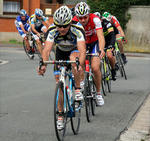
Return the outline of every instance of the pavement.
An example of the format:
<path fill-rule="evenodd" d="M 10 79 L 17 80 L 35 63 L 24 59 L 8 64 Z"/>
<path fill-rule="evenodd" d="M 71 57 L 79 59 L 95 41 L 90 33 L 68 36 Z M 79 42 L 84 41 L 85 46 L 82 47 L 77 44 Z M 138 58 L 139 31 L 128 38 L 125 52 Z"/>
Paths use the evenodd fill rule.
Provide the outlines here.
<path fill-rule="evenodd" d="M 127 128 L 120 136 L 120 138 L 116 141 L 150 141 L 150 93 L 147 98 L 139 109 L 137 113 L 134 117 L 134 119 L 133 119 L 131 124 Z"/>
<path fill-rule="evenodd" d="M 123 131 L 117 141 L 150 141 L 150 94 L 149 94 L 146 99 L 143 103 L 142 105 L 137 112 L 130 123 L 129 124 L 125 131 Z M 0 43 L 0 47 L 23 47 L 20 45 L 4 44 Z M 130 57 L 130 53 L 128 54 L 129 53 L 125 54 L 129 57 Z M 3 63 L 2 59 L 1 61 L 0 59 L 0 63 Z M 133 54 L 132 56 L 134 56 Z M 139 57 L 138 55 L 137 57 Z"/>

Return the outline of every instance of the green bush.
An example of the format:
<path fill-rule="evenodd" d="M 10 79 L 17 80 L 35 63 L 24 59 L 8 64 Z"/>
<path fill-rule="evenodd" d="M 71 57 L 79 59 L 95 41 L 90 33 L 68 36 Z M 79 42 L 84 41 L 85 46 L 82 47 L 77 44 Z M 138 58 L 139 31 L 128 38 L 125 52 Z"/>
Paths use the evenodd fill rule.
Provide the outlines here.
<path fill-rule="evenodd" d="M 119 21 L 123 29 L 125 29 L 125 26 L 128 21 L 131 17 L 131 15 L 127 14 L 129 15 L 125 16 L 126 12 L 131 5 L 150 5 L 150 0 L 94 0 L 96 1 L 91 0 L 87 0 L 87 4 L 90 6 L 91 12 L 92 13 L 96 12 L 100 12 L 102 14 L 106 11 L 110 13 L 115 16 L 116 16 L 116 17 Z"/>

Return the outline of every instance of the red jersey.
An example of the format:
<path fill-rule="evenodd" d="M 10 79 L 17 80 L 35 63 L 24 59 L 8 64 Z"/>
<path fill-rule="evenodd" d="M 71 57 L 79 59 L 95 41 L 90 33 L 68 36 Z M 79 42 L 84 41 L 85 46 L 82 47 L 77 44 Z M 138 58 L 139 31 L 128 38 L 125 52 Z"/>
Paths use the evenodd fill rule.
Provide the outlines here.
<path fill-rule="evenodd" d="M 116 27 L 120 26 L 120 24 L 116 17 L 114 16 L 112 16 L 111 21 L 110 20 L 111 24 L 112 24 L 116 26 Z"/>
<path fill-rule="evenodd" d="M 94 14 L 90 13 L 89 16 L 89 20 L 86 26 L 83 26 L 85 31 L 86 42 L 87 44 L 92 43 L 98 40 L 97 33 L 96 35 L 96 30 L 102 29 L 102 25 L 99 17 Z M 78 21 L 78 20 L 76 16 L 74 16 L 72 20 L 79 22 Z"/>

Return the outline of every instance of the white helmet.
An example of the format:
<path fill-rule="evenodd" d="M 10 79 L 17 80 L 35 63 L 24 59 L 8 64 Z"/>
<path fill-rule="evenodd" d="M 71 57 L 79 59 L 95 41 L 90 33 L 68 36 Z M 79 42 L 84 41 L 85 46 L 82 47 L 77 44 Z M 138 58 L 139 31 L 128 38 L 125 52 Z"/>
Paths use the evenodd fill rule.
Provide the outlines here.
<path fill-rule="evenodd" d="M 43 15 L 43 11 L 42 10 L 37 8 L 36 10 L 35 8 L 35 15 L 39 17 L 42 17 Z"/>
<path fill-rule="evenodd" d="M 75 7 L 75 10 L 76 16 L 82 17 L 88 15 L 90 11 L 90 10 L 89 6 L 84 2 L 82 2 L 78 3 Z"/>
<path fill-rule="evenodd" d="M 56 10 L 53 16 L 54 22 L 56 25 L 65 25 L 69 24 L 72 20 L 72 13 L 70 9 L 66 6 L 61 6 L 60 8 Z"/>

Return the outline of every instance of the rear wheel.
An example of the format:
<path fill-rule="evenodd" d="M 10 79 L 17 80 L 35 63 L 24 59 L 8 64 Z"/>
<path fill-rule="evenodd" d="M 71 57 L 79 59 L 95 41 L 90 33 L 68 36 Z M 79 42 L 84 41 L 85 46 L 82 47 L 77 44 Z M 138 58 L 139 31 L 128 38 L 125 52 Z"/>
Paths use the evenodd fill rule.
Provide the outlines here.
<path fill-rule="evenodd" d="M 63 109 L 65 109 L 65 111 L 62 111 L 60 114 L 58 107 L 60 95 L 64 95 L 64 86 L 62 82 L 58 82 L 55 92 L 54 105 L 54 121 L 55 131 L 57 138 L 59 141 L 63 141 L 65 136 L 66 129 L 67 119 L 67 106 L 64 108 L 63 106 Z M 61 130 L 57 128 L 57 124 L 58 118 L 59 116 L 63 117 L 63 122 L 64 126 Z M 67 104 L 67 102 L 65 103 Z M 64 106 L 64 104 L 62 105 Z"/>

